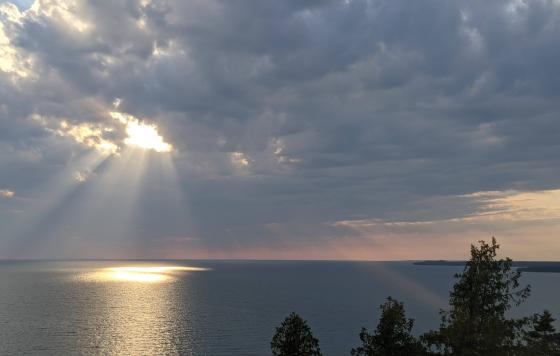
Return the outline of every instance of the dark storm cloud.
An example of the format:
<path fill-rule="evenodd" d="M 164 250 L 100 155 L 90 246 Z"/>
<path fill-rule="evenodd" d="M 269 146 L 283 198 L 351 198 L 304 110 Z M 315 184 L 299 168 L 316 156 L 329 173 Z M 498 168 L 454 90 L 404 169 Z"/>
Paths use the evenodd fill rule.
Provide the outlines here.
<path fill-rule="evenodd" d="M 177 224 L 173 213 L 165 214 L 156 194 L 138 207 L 137 234 L 152 240 L 188 235 L 190 242 L 212 249 L 309 243 L 347 238 L 353 232 L 332 222 L 365 219 L 396 221 L 450 219 L 476 213 L 482 203 L 455 197 L 481 191 L 530 190 L 554 189 L 560 186 L 560 120 L 560 4 L 556 1 L 392 1 L 123 1 L 67 2 L 40 0 L 24 14 L 3 3 L 2 27 L 7 39 L 1 43 L 6 62 L 0 75 L 0 189 L 14 189 L 32 198 L 34 176 L 49 176 L 82 149 L 44 129 L 39 118 L 79 123 L 111 123 L 107 114 L 116 98 L 121 98 L 120 110 L 157 123 L 163 136 L 178 149 L 173 158 L 190 216 L 188 224 Z M 61 227 L 68 217 L 59 216 Z M 75 226 L 77 235 L 85 226 Z"/>

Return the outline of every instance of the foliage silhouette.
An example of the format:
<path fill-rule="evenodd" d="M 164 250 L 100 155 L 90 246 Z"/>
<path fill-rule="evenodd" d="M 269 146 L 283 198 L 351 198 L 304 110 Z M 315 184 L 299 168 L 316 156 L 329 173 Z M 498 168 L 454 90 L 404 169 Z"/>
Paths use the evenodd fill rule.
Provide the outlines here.
<path fill-rule="evenodd" d="M 426 354 L 422 346 L 411 333 L 414 323 L 413 319 L 407 319 L 405 313 L 404 305 L 389 296 L 386 302 L 380 306 L 381 312 L 381 316 L 374 334 L 369 334 L 366 328 L 362 328 L 360 334 L 361 346 L 351 350 L 351 355 L 362 356 L 397 356 L 406 355 L 413 356 Z"/>
<path fill-rule="evenodd" d="M 497 259 L 497 253 L 499 246 L 493 237 L 490 244 L 480 240 L 480 247 L 471 246 L 471 259 L 467 263 L 462 273 L 454 275 L 459 280 L 454 286 L 450 296 L 450 310 L 441 312 L 441 325 L 439 330 L 430 332 L 421 337 L 427 345 L 438 354 L 447 355 L 511 355 L 522 348 L 519 336 L 527 325 L 528 319 L 507 319 L 505 313 L 514 305 L 519 305 L 530 295 L 530 286 L 521 288 L 519 281 L 522 272 L 512 269 L 512 260 L 508 258 L 504 259 Z"/>
<path fill-rule="evenodd" d="M 275 356 L 322 356 L 319 346 L 319 342 L 313 335 L 311 329 L 307 324 L 308 323 L 293 311 L 282 323 L 280 327 L 277 327 L 271 343 L 272 354 Z"/>
<path fill-rule="evenodd" d="M 380 306 L 381 314 L 378 324 L 374 332 L 370 334 L 366 328 L 362 328 L 360 334 L 361 346 L 351 349 L 351 356 L 438 356 L 560 356 L 560 335 L 553 326 L 555 320 L 549 311 L 545 310 L 540 314 L 518 319 L 507 318 L 506 313 L 514 306 L 518 306 L 530 296 L 530 286 L 520 286 L 521 271 L 512 268 L 511 258 L 497 259 L 499 247 L 494 237 L 490 243 L 480 241 L 478 246 L 471 245 L 471 258 L 466 264 L 462 272 L 455 275 L 457 280 L 450 294 L 449 311 L 440 310 L 441 322 L 439 329 L 430 331 L 417 338 L 412 334 L 414 320 L 406 317 L 404 304 L 390 297 Z M 314 356 L 321 355 L 318 340 L 314 337 L 308 324 L 295 313 L 291 313 L 277 329 L 271 343 L 273 356 Z"/>
<path fill-rule="evenodd" d="M 532 329 L 526 332 L 525 336 L 526 346 L 526 355 L 543 356 L 560 356 L 560 334 L 556 332 L 555 328 L 553 324 L 555 320 L 549 311 L 545 310 L 542 314 L 535 314 L 531 320 Z"/>

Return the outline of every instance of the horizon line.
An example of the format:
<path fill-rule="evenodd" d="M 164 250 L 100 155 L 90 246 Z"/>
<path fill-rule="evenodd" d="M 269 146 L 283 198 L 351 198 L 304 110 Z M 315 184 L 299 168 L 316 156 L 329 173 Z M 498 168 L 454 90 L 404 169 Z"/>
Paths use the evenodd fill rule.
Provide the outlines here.
<path fill-rule="evenodd" d="M 217 261 L 262 262 L 463 262 L 467 263 L 468 259 L 403 259 L 381 260 L 353 259 L 273 259 L 251 258 L 0 258 L 0 261 L 36 261 L 40 262 L 57 261 Z M 527 262 L 549 262 L 560 263 L 560 260 L 518 260 L 512 259 L 512 263 Z"/>

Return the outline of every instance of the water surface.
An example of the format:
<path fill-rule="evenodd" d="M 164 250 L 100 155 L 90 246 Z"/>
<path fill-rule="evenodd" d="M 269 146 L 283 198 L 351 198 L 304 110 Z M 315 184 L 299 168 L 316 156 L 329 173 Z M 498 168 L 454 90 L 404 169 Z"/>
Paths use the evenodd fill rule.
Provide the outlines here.
<path fill-rule="evenodd" d="M 343 355 L 359 343 L 358 336 L 361 326 L 374 327 L 378 317 L 378 306 L 390 295 L 405 302 L 408 315 L 416 319 L 415 332 L 420 333 L 439 325 L 438 308 L 445 307 L 454 275 L 461 267 L 416 266 L 406 262 L 310 262 L 210 261 L 0 261 L 0 354 L 127 354 L 244 355 L 267 355 L 274 328 L 293 310 L 308 320 L 326 355 Z M 522 280 L 533 285 L 533 293 L 528 303 L 514 311 L 514 315 L 524 315 L 547 308 L 560 318 L 560 274 L 546 273 L 526 273 Z"/>

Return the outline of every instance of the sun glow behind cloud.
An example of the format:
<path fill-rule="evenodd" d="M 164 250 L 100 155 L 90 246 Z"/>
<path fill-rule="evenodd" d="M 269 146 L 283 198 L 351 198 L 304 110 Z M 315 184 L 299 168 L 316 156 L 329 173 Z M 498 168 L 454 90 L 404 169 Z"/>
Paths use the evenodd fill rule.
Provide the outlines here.
<path fill-rule="evenodd" d="M 107 133 L 111 133 L 114 129 L 110 127 L 105 127 L 88 123 L 83 123 L 76 125 L 71 124 L 64 120 L 60 124 L 58 129 L 53 131 L 58 135 L 62 137 L 71 137 L 77 142 L 89 147 L 95 148 L 100 151 L 114 153 L 118 152 L 119 147 L 112 141 L 106 138 Z"/>
<path fill-rule="evenodd" d="M 7 189 L 0 189 L 0 197 L 9 199 L 14 197 L 15 195 L 14 191 Z"/>
<path fill-rule="evenodd" d="M 119 112 L 111 112 L 110 114 L 112 118 L 125 125 L 125 128 L 127 136 L 123 142 L 127 145 L 134 146 L 149 150 L 153 150 L 160 153 L 172 151 L 172 145 L 164 141 L 163 137 L 159 134 L 157 126 L 153 124 L 148 124 L 141 121 L 131 115 Z"/>
<path fill-rule="evenodd" d="M 69 138 L 81 145 L 96 149 L 98 151 L 111 154 L 120 154 L 123 150 L 124 146 L 129 146 L 139 148 L 146 150 L 152 150 L 159 153 L 167 153 L 173 151 L 173 146 L 169 143 L 165 141 L 158 128 L 155 124 L 145 122 L 129 114 L 115 111 L 111 111 L 108 115 L 116 121 L 101 123 L 89 122 L 73 123 L 66 119 L 53 117 L 46 117 L 38 115 L 34 115 L 30 118 L 56 136 Z"/>
<path fill-rule="evenodd" d="M 157 152 L 170 152 L 172 148 L 171 144 L 164 142 L 162 136 L 159 135 L 156 127 L 152 125 L 149 125 L 137 122 L 129 122 L 126 127 L 126 131 L 128 135 L 124 142 L 128 145 L 137 146 L 141 148 L 154 150 Z"/>

